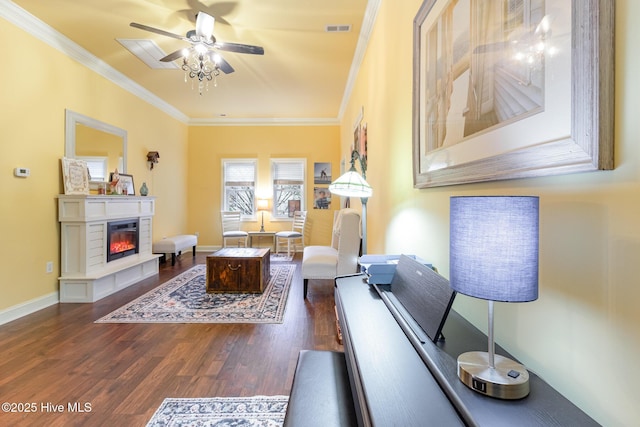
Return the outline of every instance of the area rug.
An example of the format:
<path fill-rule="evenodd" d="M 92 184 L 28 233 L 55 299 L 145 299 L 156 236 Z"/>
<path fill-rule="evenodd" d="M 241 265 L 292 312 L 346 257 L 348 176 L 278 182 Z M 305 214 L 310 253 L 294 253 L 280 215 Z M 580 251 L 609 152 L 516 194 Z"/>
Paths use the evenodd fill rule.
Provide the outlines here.
<path fill-rule="evenodd" d="M 169 281 L 109 314 L 97 320 L 96 323 L 282 323 L 291 283 L 296 265 L 271 265 L 271 277 L 263 293 L 214 293 L 210 294 L 206 292 L 206 265 L 197 265 Z"/>
<path fill-rule="evenodd" d="M 270 256 L 270 261 L 273 262 L 289 262 L 293 261 L 293 257 L 292 255 L 290 256 L 285 253 L 272 253 Z"/>
<path fill-rule="evenodd" d="M 283 425 L 288 400 L 288 396 L 256 396 L 252 397 L 204 398 L 166 398 L 146 426 L 148 427 L 190 426 L 225 427 L 274 427 Z"/>

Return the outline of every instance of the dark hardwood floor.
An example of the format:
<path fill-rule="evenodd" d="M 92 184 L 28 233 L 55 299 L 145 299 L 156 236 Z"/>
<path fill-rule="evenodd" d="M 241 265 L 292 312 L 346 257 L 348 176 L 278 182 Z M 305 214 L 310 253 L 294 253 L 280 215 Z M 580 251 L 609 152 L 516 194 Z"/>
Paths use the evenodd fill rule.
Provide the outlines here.
<path fill-rule="evenodd" d="M 0 416 L 0 426 L 144 426 L 164 399 L 168 397 L 195 397 L 277 395 L 289 394 L 298 353 L 302 349 L 343 350 L 336 337 L 333 291 L 333 281 L 310 280 L 308 299 L 303 301 L 300 271 L 300 253 L 295 258 L 296 271 L 291 288 L 283 324 L 95 324 L 96 320 L 196 264 L 204 264 L 207 253 L 198 253 L 194 259 L 190 253 L 184 253 L 172 268 L 171 262 L 160 264 L 160 274 L 92 304 L 58 304 L 12 322 L 0 326 L 0 401 L 4 404 Z M 7 412 L 6 404 L 18 413 Z"/>

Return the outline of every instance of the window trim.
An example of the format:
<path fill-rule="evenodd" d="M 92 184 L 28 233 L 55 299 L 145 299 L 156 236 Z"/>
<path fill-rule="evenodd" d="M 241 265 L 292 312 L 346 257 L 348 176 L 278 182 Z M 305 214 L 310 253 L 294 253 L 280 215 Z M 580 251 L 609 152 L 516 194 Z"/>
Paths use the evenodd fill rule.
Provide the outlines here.
<path fill-rule="evenodd" d="M 302 168 L 302 179 L 301 210 L 306 210 L 306 197 L 308 184 L 307 181 L 307 158 L 270 158 L 270 186 L 273 198 L 275 199 L 275 189 L 274 168 L 277 163 L 294 163 L 301 164 Z M 276 215 L 276 204 L 273 200 L 271 209 L 272 221 L 291 221 L 292 217 L 280 215 Z"/>
<path fill-rule="evenodd" d="M 243 214 L 241 217 L 241 221 L 255 221 L 257 217 L 256 210 L 256 195 L 258 183 L 258 163 L 257 158 L 222 158 L 221 163 L 221 210 L 228 210 L 226 195 L 226 188 L 225 171 L 228 164 L 239 163 L 249 163 L 253 164 L 253 211 L 251 215 Z"/>

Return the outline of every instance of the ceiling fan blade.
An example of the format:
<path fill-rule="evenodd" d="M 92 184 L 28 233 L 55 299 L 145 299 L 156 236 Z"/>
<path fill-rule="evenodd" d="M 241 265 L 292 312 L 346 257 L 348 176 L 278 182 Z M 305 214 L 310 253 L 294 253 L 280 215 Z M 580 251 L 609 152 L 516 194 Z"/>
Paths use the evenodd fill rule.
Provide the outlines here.
<path fill-rule="evenodd" d="M 161 35 L 181 40 L 185 41 L 189 41 L 185 37 L 172 33 L 159 29 L 145 25 L 133 22 L 129 26 L 147 31 L 155 33 Z"/>
<path fill-rule="evenodd" d="M 220 42 L 216 42 L 215 47 L 220 50 L 232 52 L 250 54 L 263 55 L 264 51 L 263 47 L 243 44 L 233 43 Z"/>
<path fill-rule="evenodd" d="M 225 74 L 229 74 L 234 72 L 235 71 L 233 67 L 220 55 L 214 52 L 209 52 L 210 59 L 211 61 L 216 63 L 222 72 L 223 71 Z"/>
<path fill-rule="evenodd" d="M 180 58 L 184 56 L 185 50 L 190 50 L 188 49 L 184 48 L 173 52 L 166 56 L 160 59 L 161 62 L 171 62 Z"/>
<path fill-rule="evenodd" d="M 214 17 L 203 12 L 198 12 L 196 20 L 196 28 L 195 30 L 197 35 L 207 40 L 210 40 L 213 34 L 214 25 L 215 21 Z"/>
<path fill-rule="evenodd" d="M 215 17 L 216 23 L 227 25 L 231 25 L 224 17 L 232 13 L 238 5 L 236 1 L 227 1 L 219 2 L 209 5 L 204 4 L 204 2 L 197 0 L 187 0 L 188 9 L 178 10 L 178 14 L 186 17 L 190 22 L 195 23 L 195 18 L 198 11 L 204 11 L 211 16 Z"/>

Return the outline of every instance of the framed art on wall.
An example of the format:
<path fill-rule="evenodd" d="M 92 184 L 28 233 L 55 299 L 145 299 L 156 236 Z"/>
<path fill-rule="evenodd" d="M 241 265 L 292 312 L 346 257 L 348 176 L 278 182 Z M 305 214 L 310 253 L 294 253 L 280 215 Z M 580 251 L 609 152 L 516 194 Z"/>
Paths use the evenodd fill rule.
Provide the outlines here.
<path fill-rule="evenodd" d="M 332 179 L 332 172 L 331 163 L 327 162 L 315 162 L 314 165 L 314 184 L 327 184 L 331 183 Z"/>
<path fill-rule="evenodd" d="M 578 7 L 570 0 L 503 0 L 476 2 L 469 0 L 425 0 L 414 20 L 413 142 L 414 187 L 419 188 L 566 173 L 613 169 L 613 30 L 614 6 L 612 0 L 590 0 Z"/>

